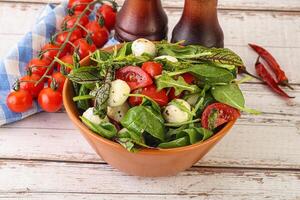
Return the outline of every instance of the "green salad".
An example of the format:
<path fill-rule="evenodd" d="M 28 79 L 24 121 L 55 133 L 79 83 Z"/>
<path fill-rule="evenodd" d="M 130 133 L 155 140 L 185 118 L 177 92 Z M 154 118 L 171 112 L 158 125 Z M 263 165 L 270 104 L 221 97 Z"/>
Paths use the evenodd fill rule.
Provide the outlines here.
<path fill-rule="evenodd" d="M 239 87 L 243 80 L 236 80 L 238 70 L 244 66 L 242 59 L 236 54 L 227 48 L 207 48 L 195 45 L 183 46 L 179 43 L 169 43 L 165 41 L 154 43 L 145 39 L 139 39 L 133 42 L 124 43 L 120 49 L 116 47 L 110 52 L 99 50 L 93 53 L 90 57 L 94 64 L 90 66 L 81 66 L 77 61 L 72 67 L 65 63 L 61 63 L 73 68 L 68 77 L 72 82 L 75 94 L 73 99 L 81 113 L 80 119 L 89 129 L 103 137 L 119 143 L 129 151 L 133 152 L 143 148 L 154 148 L 161 149 L 181 147 L 201 142 L 209 138 L 219 131 L 227 123 L 236 119 L 240 116 L 240 111 L 257 114 L 257 111 L 245 107 L 244 97 Z"/>

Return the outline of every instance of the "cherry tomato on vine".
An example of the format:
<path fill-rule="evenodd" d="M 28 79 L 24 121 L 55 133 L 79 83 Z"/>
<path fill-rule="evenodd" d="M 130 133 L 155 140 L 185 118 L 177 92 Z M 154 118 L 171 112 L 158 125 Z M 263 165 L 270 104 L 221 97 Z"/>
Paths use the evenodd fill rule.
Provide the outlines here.
<path fill-rule="evenodd" d="M 42 49 L 42 59 L 49 60 L 47 61 L 52 62 L 54 58 L 55 57 L 56 57 L 60 49 L 60 45 L 56 45 L 51 43 L 47 43 Z M 60 58 L 67 54 L 67 48 L 64 48 L 64 49 L 60 54 L 58 57 Z"/>
<path fill-rule="evenodd" d="M 79 14 L 74 14 L 76 15 L 70 15 L 72 16 L 69 15 L 65 17 L 62 23 L 62 30 L 66 30 L 74 27 L 75 24 L 79 16 Z M 87 15 L 83 15 L 81 19 L 79 20 L 79 24 L 83 26 L 84 26 L 89 23 L 89 19 Z M 77 28 L 82 32 L 82 36 L 83 35 L 87 32 L 80 27 Z"/>
<path fill-rule="evenodd" d="M 51 77 L 53 78 L 49 78 L 48 81 L 48 87 L 51 87 L 52 79 L 55 79 L 55 81 L 57 85 L 58 86 L 57 91 L 62 92 L 65 80 L 66 80 L 66 78 L 62 73 L 58 72 L 54 72 Z"/>
<path fill-rule="evenodd" d="M 99 48 L 101 47 L 108 41 L 109 37 L 109 33 L 106 27 L 101 27 L 101 25 L 96 21 L 91 21 L 85 26 L 86 28 L 89 32 L 92 40 L 95 45 Z"/>
<path fill-rule="evenodd" d="M 20 83 L 20 89 L 28 92 L 33 96 L 31 97 L 36 98 L 41 90 L 42 90 L 44 86 L 44 82 L 43 81 L 39 83 L 39 84 L 35 86 L 36 82 L 40 80 L 41 78 L 42 77 L 36 74 L 30 74 L 32 75 L 27 75 L 22 77 L 19 79 Z"/>
<path fill-rule="evenodd" d="M 33 100 L 31 94 L 28 92 L 24 90 L 20 90 L 11 92 L 11 93 L 7 96 L 6 103 L 9 109 L 14 112 L 24 112 L 28 110 L 32 107 Z"/>
<path fill-rule="evenodd" d="M 62 96 L 60 92 L 51 88 L 44 88 L 39 94 L 38 98 L 38 102 L 40 106 L 44 111 L 49 112 L 56 112 L 62 108 L 63 101 L 62 100 Z"/>
<path fill-rule="evenodd" d="M 114 28 L 116 21 L 116 10 L 114 10 L 112 6 L 105 4 L 103 5 L 98 9 L 98 13 L 99 13 L 103 16 L 104 20 L 104 24 L 105 26 L 108 30 L 112 30 Z"/>
<path fill-rule="evenodd" d="M 202 114 L 201 121 L 202 127 L 209 129 L 213 129 L 219 126 L 228 122 L 236 119 L 240 117 L 240 112 L 236 109 L 232 107 L 222 103 L 214 103 L 207 106 Z M 214 118 L 212 122 L 210 119 L 213 116 L 211 116 L 215 111 L 216 113 L 215 120 Z M 213 123 L 215 124 L 210 124 Z"/>
<path fill-rule="evenodd" d="M 150 85 L 154 82 L 153 81 L 149 75 L 139 67 L 133 66 L 127 66 L 116 71 L 116 79 L 120 79 L 127 82 L 131 89 L 132 90 L 139 88 L 142 88 Z"/>
<path fill-rule="evenodd" d="M 73 65 L 73 56 L 69 54 L 68 54 L 63 57 L 59 59 L 65 63 Z M 72 69 L 68 67 L 65 67 L 65 71 L 66 73 L 70 73 L 70 72 Z M 61 71 L 61 66 L 58 62 L 57 65 L 57 71 L 61 72 L 59 71 Z"/>
<path fill-rule="evenodd" d="M 42 77 L 45 73 L 50 63 L 48 60 L 45 60 L 37 58 L 33 58 L 33 59 L 29 61 L 28 65 L 26 67 L 27 72 L 29 70 L 30 70 L 32 74 L 36 74 Z M 50 75 L 53 71 L 53 67 L 47 74 Z"/>
<path fill-rule="evenodd" d="M 67 8 L 69 9 L 73 9 L 74 12 L 81 12 L 86 8 L 88 4 L 92 2 L 94 0 L 69 0 Z M 87 14 L 90 14 L 90 11 L 88 11 Z M 89 8 L 92 9 L 93 9 L 93 5 L 92 7 Z"/>
<path fill-rule="evenodd" d="M 156 62 L 152 62 L 151 61 L 143 63 L 142 68 L 145 72 L 146 72 L 152 77 L 154 77 L 158 75 L 162 74 L 162 64 Z"/>
<path fill-rule="evenodd" d="M 166 106 L 168 103 L 168 97 L 165 89 L 158 91 L 156 86 L 153 83 L 152 85 L 133 91 L 133 94 L 142 94 L 151 98 L 152 99 L 161 106 Z M 129 97 L 129 103 L 131 106 L 135 106 L 141 104 L 142 100 L 142 98 L 140 97 Z"/>
<path fill-rule="evenodd" d="M 83 59 L 84 58 L 95 51 L 98 48 L 94 45 L 96 44 L 89 44 L 86 39 L 82 38 L 77 40 L 73 43 L 73 44 L 77 50 L 77 52 L 79 55 L 80 59 Z M 75 50 L 76 49 L 72 48 L 72 53 L 70 54 L 73 54 Z"/>
<path fill-rule="evenodd" d="M 60 45 L 62 45 L 66 40 L 69 33 L 70 32 L 60 32 L 62 33 L 58 33 L 55 39 L 56 43 Z M 69 39 L 70 42 L 73 42 L 81 38 L 82 38 L 82 34 L 80 30 L 77 29 L 73 31 Z"/>

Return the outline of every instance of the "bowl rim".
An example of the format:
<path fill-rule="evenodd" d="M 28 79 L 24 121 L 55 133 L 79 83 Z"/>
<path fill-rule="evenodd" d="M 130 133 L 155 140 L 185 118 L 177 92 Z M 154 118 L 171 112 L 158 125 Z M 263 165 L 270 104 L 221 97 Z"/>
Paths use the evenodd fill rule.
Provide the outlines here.
<path fill-rule="evenodd" d="M 74 104 L 73 100 L 69 98 L 74 98 L 69 96 L 67 96 L 67 90 L 71 87 L 72 87 L 70 79 L 66 79 L 63 89 L 63 100 L 65 109 L 69 117 L 74 124 L 86 134 L 87 134 L 93 138 L 113 147 L 119 150 L 120 151 L 124 151 L 128 152 L 123 146 L 118 143 L 114 141 L 107 139 L 92 131 L 86 126 L 72 110 L 71 105 L 68 104 L 69 101 Z M 173 153 L 187 151 L 188 151 L 199 148 L 206 145 L 206 144 L 211 143 L 218 141 L 229 132 L 237 120 L 237 119 L 234 120 L 229 122 L 218 132 L 208 139 L 204 141 L 200 141 L 194 144 L 189 145 L 181 147 L 172 148 L 166 149 L 154 149 L 156 148 L 150 149 L 142 149 L 135 153 L 142 154 L 152 154 Z M 123 45 L 121 44 L 116 44 L 118 45 L 114 45 L 101 49 L 104 50 L 111 49 L 115 47 L 119 47 Z M 87 56 L 87 57 L 81 60 L 81 62 L 88 60 L 89 60 L 89 56 Z"/>

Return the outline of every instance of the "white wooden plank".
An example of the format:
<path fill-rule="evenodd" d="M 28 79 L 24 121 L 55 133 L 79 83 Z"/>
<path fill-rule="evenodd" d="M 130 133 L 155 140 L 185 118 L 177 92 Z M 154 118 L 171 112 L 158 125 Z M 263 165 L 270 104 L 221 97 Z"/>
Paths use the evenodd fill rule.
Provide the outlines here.
<path fill-rule="evenodd" d="M 197 195 L 217 199 L 216 197 L 224 197 L 221 199 L 229 199 L 233 196 L 246 199 L 261 199 L 265 198 L 276 199 L 291 199 L 295 200 L 300 197 L 300 178 L 299 180 L 300 172 L 286 171 L 258 170 L 260 171 L 241 169 L 207 168 L 193 168 L 176 176 L 159 178 L 145 178 L 129 176 L 111 168 L 107 165 L 99 164 L 81 164 L 67 163 L 45 162 L 2 161 L 0 175 L 0 193 L 12 193 L 32 192 L 53 193 L 96 193 L 105 194 L 110 193 L 127 195 L 129 193 L 149 195 L 166 194 L 181 195 Z"/>

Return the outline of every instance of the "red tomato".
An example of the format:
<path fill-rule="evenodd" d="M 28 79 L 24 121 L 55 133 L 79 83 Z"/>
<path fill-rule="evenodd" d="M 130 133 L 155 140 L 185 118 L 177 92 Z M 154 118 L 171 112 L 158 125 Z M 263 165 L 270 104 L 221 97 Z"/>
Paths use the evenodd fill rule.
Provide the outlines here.
<path fill-rule="evenodd" d="M 239 117 L 240 117 L 240 112 L 236 109 L 232 107 L 222 103 L 213 103 L 206 107 L 203 113 L 202 114 L 201 121 L 202 127 L 209 129 L 211 129 L 211 127 L 212 125 L 214 129 L 215 128 L 223 124 L 236 119 Z M 209 118 L 212 113 L 214 110 L 217 111 L 217 117 L 215 121 L 215 124 L 211 125 L 209 123 Z"/>
<path fill-rule="evenodd" d="M 103 5 L 99 8 L 98 13 L 99 13 L 103 16 L 104 20 L 104 24 L 107 29 L 110 30 L 114 28 L 116 20 L 116 12 L 113 8 L 112 6 L 105 4 Z"/>
<path fill-rule="evenodd" d="M 152 62 L 151 61 L 143 63 L 142 68 L 145 72 L 146 72 L 152 77 L 154 77 L 158 75 L 162 74 L 162 64 L 156 62 Z"/>
<path fill-rule="evenodd" d="M 73 64 L 73 56 L 69 54 L 67 55 L 66 55 L 60 59 L 60 60 L 64 62 L 65 63 L 74 65 Z M 57 65 L 57 71 L 59 71 L 60 73 L 61 67 L 61 66 L 58 62 Z M 66 73 L 71 73 L 69 72 L 73 69 L 66 67 L 66 68 Z"/>
<path fill-rule="evenodd" d="M 48 79 L 48 87 L 51 87 L 52 79 L 52 78 L 56 80 L 57 86 L 58 86 L 57 91 L 62 92 L 65 80 L 66 80 L 66 78 L 62 73 L 58 72 L 54 72 L 52 75 L 52 76 L 53 77 Z"/>
<path fill-rule="evenodd" d="M 55 112 L 62 108 L 62 96 L 60 92 L 52 89 L 53 88 L 44 88 L 39 94 L 38 98 L 38 102 L 42 109 L 47 112 Z"/>
<path fill-rule="evenodd" d="M 45 45 L 42 49 L 42 59 L 47 60 L 51 62 L 53 61 L 54 57 L 56 57 L 60 49 L 60 46 L 58 45 L 53 44 L 49 43 Z M 67 52 L 67 48 L 65 48 L 60 54 L 58 57 L 60 57 L 58 58 L 65 56 Z"/>
<path fill-rule="evenodd" d="M 28 110 L 32 107 L 33 100 L 31 94 L 28 92 L 24 90 L 20 90 L 18 91 L 14 91 L 12 92 L 7 96 L 6 103 L 9 109 L 14 112 L 24 112 Z"/>
<path fill-rule="evenodd" d="M 85 26 L 86 28 L 89 32 L 91 36 L 91 38 L 94 44 L 99 48 L 101 47 L 108 41 L 109 37 L 109 33 L 106 27 L 101 27 L 99 23 L 97 21 L 93 21 L 91 22 L 90 22 Z"/>
<path fill-rule="evenodd" d="M 157 89 L 155 85 L 154 84 L 149 86 L 148 86 L 144 88 L 133 91 L 134 94 L 138 94 L 140 93 L 151 98 L 152 99 L 161 106 L 166 106 L 168 103 L 168 97 L 165 89 L 160 90 L 162 91 L 157 91 Z M 141 104 L 142 100 L 142 98 L 140 97 L 129 97 L 129 102 L 131 106 L 135 106 Z"/>
<path fill-rule="evenodd" d="M 181 75 L 184 79 L 186 83 L 190 84 L 194 84 L 193 83 L 196 79 L 192 74 L 188 73 L 185 73 Z M 173 88 L 171 88 L 169 92 L 168 96 L 170 100 L 171 102 L 171 100 L 181 98 L 183 95 L 183 93 L 180 94 L 176 96 L 175 93 L 175 89 Z"/>
<path fill-rule="evenodd" d="M 36 74 L 40 76 L 41 78 L 44 75 L 50 63 L 48 60 L 45 60 L 37 58 L 33 58 L 28 64 L 26 68 L 27 71 L 30 70 L 32 74 Z M 53 72 L 53 68 L 46 74 L 49 75 Z"/>
<path fill-rule="evenodd" d="M 120 79 L 127 82 L 131 89 L 132 90 L 139 88 L 142 88 L 151 85 L 153 82 L 150 76 L 144 71 L 139 67 L 133 66 L 127 66 L 116 71 L 116 79 Z"/>
<path fill-rule="evenodd" d="M 37 86 L 35 86 L 36 82 L 40 80 L 41 76 L 40 76 L 36 74 L 31 74 L 33 75 L 27 75 L 20 78 L 20 89 L 29 92 L 32 96 L 34 98 L 38 96 L 39 92 L 43 89 L 44 85 L 44 82 L 39 83 Z"/>
<path fill-rule="evenodd" d="M 70 32 L 62 32 L 58 34 L 57 33 L 56 39 L 57 40 L 55 40 L 57 44 L 62 45 L 66 40 L 69 33 Z M 80 30 L 77 29 L 73 31 L 69 39 L 70 42 L 73 42 L 81 38 L 82 38 L 82 34 Z"/>
<path fill-rule="evenodd" d="M 79 14 L 77 14 L 70 16 L 71 15 L 67 15 L 64 19 L 62 23 L 62 30 L 64 30 L 69 29 L 74 27 L 74 25 L 76 22 L 79 16 Z M 83 15 L 81 19 L 79 20 L 79 24 L 83 26 L 84 26 L 89 23 L 89 19 L 87 15 Z M 84 30 L 80 27 L 77 28 L 82 32 L 82 36 L 83 35 L 86 33 L 85 30 Z"/>
<path fill-rule="evenodd" d="M 68 4 L 67 8 L 68 6 L 68 9 L 73 9 L 73 11 L 79 13 L 77 12 L 82 12 L 87 6 L 87 5 L 93 1 L 94 0 L 69 0 Z M 93 9 L 93 7 L 89 7 L 92 9 Z M 89 10 L 87 14 L 91 13 L 89 12 Z"/>
<path fill-rule="evenodd" d="M 79 55 L 80 59 L 82 59 L 86 57 L 95 51 L 96 51 L 97 47 L 96 48 L 95 44 L 89 44 L 86 39 L 82 38 L 77 40 L 73 43 L 74 45 L 78 50 L 77 52 Z M 71 54 L 75 53 L 74 52 L 74 48 L 72 48 L 72 52 Z"/>

